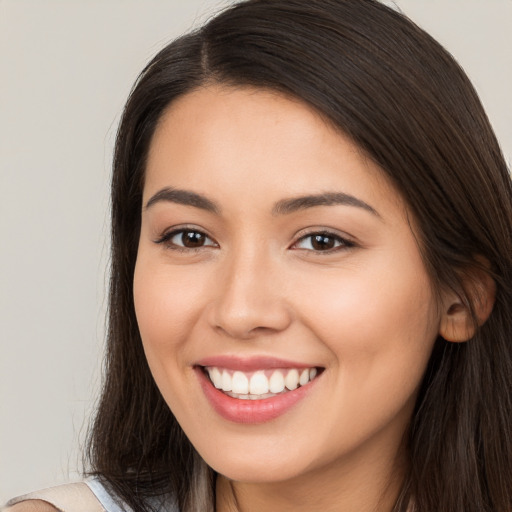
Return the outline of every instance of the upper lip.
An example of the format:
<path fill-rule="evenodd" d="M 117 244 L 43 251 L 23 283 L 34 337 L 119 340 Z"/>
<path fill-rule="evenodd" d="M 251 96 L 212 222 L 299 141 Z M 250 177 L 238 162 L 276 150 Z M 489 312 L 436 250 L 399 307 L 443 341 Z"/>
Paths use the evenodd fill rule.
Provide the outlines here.
<path fill-rule="evenodd" d="M 294 368 L 298 369 L 318 367 L 318 365 L 294 361 L 267 356 L 261 356 L 245 357 L 230 355 L 217 355 L 203 358 L 197 361 L 193 366 L 210 367 L 218 367 L 228 369 L 248 372 L 266 369 L 281 368 Z"/>

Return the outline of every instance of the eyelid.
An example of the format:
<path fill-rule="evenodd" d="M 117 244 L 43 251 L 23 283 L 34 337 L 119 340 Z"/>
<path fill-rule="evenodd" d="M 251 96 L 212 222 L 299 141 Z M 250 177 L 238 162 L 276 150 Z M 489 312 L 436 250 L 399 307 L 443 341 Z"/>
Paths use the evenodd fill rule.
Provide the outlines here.
<path fill-rule="evenodd" d="M 330 228 L 320 227 L 313 227 L 301 231 L 295 236 L 295 240 L 289 248 L 293 250 L 301 250 L 319 254 L 329 254 L 357 246 L 357 244 L 352 237 L 348 236 Z M 219 247 L 219 244 L 204 229 L 191 225 L 172 226 L 167 229 L 157 238 L 153 242 L 157 244 L 162 244 L 173 250 L 186 252 L 202 250 L 203 248 Z M 202 234 L 210 242 L 198 247 L 188 247 L 171 242 L 172 238 L 187 231 Z M 321 235 L 333 239 L 338 243 L 334 247 L 323 250 L 319 250 L 296 247 L 303 241 L 316 235 Z"/>
<path fill-rule="evenodd" d="M 312 252 L 318 254 L 331 254 L 340 251 L 349 249 L 357 246 L 357 244 L 353 239 L 353 238 L 343 233 L 343 234 L 335 230 L 326 228 L 319 227 L 317 228 L 310 228 L 306 231 L 302 231 L 297 234 L 294 242 L 289 248 L 293 250 L 302 250 Z M 336 240 L 340 244 L 330 249 L 322 250 L 307 249 L 298 247 L 297 246 L 300 242 L 316 235 L 322 235 Z"/>
<path fill-rule="evenodd" d="M 179 226 L 175 226 L 167 229 L 157 238 L 153 242 L 157 244 L 162 244 L 173 250 L 180 251 L 186 251 L 188 252 L 213 247 L 219 247 L 219 244 L 203 229 L 190 225 L 183 225 Z M 205 236 L 206 239 L 212 242 L 199 247 L 188 247 L 176 244 L 171 242 L 172 238 L 181 233 L 188 232 L 192 232 L 199 233 Z"/>

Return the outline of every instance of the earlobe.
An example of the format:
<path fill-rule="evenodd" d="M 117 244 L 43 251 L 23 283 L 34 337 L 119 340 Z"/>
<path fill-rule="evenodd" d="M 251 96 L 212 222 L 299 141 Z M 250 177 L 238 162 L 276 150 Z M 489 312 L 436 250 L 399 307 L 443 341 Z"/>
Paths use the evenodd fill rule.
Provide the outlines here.
<path fill-rule="evenodd" d="M 441 337 L 450 342 L 464 342 L 469 340 L 474 334 L 476 330 L 476 326 L 473 319 L 469 308 L 461 302 L 458 298 L 446 307 L 444 306 L 445 311 L 443 313 L 441 320 L 439 332 Z"/>
<path fill-rule="evenodd" d="M 446 292 L 443 302 L 443 309 L 439 332 L 440 336 L 451 342 L 464 342 L 473 337 L 477 329 L 486 322 L 492 311 L 495 302 L 496 288 L 495 282 L 487 271 L 480 267 L 471 269 L 471 271 L 464 275 L 463 284 L 470 305 L 464 303 L 458 295 L 452 291 Z"/>

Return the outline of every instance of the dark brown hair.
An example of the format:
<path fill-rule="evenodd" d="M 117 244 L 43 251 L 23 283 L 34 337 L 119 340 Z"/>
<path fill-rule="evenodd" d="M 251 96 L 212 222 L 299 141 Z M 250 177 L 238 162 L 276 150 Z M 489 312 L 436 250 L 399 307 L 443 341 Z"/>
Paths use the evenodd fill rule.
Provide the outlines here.
<path fill-rule="evenodd" d="M 427 368 L 406 440 L 409 457 L 409 469 L 396 510 L 404 510 L 412 497 L 417 512 L 510 512 L 512 508 L 512 368 L 511 364 L 512 318 L 512 192 L 510 175 L 491 127 L 473 87 L 454 59 L 433 39 L 404 16 L 374 0 L 251 0 L 237 3 L 208 22 L 204 27 L 169 44 L 144 68 L 129 97 L 118 132 L 112 186 L 112 259 L 109 325 L 104 388 L 88 446 L 92 474 L 102 475 L 119 495 L 136 510 L 150 510 L 149 497 L 170 492 L 183 512 L 214 510 L 214 475 L 193 449 L 156 387 L 145 359 L 134 312 L 132 285 L 139 233 L 145 163 L 153 132 L 165 108 L 179 96 L 210 83 L 273 89 L 306 102 L 346 134 L 388 175 L 407 203 L 418 230 L 425 263 L 435 287 L 447 286 L 457 291 L 467 308 L 472 308 L 471 295 L 463 287 L 463 276 L 477 268 L 490 274 L 497 284 L 496 301 L 490 318 L 467 343 L 457 344 L 438 338 Z"/>

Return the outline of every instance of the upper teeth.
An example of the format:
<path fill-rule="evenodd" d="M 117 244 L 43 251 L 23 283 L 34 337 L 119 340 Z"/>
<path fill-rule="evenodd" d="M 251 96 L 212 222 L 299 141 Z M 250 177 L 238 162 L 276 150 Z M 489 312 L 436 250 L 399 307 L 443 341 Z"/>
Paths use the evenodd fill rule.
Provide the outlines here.
<path fill-rule="evenodd" d="M 214 386 L 230 395 L 238 398 L 247 399 L 267 398 L 286 391 L 295 389 L 300 386 L 303 386 L 315 378 L 317 374 L 317 368 L 293 369 L 259 370 L 255 372 L 232 371 L 216 367 L 205 367 Z"/>

